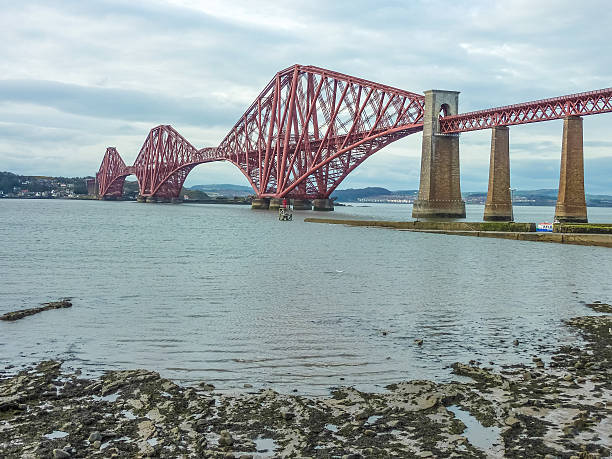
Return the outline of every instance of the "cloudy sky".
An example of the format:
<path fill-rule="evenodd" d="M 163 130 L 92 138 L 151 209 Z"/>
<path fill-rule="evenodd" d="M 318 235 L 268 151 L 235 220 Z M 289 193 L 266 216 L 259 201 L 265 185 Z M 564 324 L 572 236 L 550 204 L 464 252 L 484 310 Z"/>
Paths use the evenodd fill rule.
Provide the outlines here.
<path fill-rule="evenodd" d="M 421 0 L 389 2 L 294 0 L 287 2 L 180 0 L 115 1 L 111 0 L 0 1 L 0 169 L 23 174 L 84 176 L 96 173 L 107 145 L 116 146 L 128 165 L 133 162 L 150 128 L 158 124 L 171 124 L 197 147 L 216 146 L 277 71 L 296 63 L 320 66 L 419 93 L 433 88 L 460 90 L 460 111 L 469 111 L 612 86 L 612 43 L 611 39 L 612 9 L 608 0 L 576 0 L 437 1 Z M 554 188 L 558 186 L 562 121 L 511 127 L 511 182 L 518 189 Z M 418 188 L 421 138 L 419 133 L 396 142 L 370 158 L 344 181 L 340 188 L 374 186 L 402 189 Z M 586 192 L 612 193 L 612 114 L 584 117 Z M 462 191 L 487 190 L 490 131 L 480 131 L 461 135 Z M 186 183 L 248 183 L 232 164 L 216 163 L 197 166 Z"/>

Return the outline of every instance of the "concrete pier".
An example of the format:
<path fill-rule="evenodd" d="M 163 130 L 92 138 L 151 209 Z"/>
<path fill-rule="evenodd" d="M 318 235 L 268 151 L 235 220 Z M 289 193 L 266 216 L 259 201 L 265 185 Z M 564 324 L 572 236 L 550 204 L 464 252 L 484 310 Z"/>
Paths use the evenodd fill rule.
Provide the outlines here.
<path fill-rule="evenodd" d="M 483 219 L 486 221 L 511 221 L 513 217 L 510 187 L 509 141 L 509 130 L 507 126 L 497 126 L 492 129 L 489 178 L 488 190 Z"/>
<path fill-rule="evenodd" d="M 334 209 L 333 201 L 330 199 L 314 199 L 313 202 L 313 210 L 316 211 L 333 211 Z"/>
<path fill-rule="evenodd" d="M 293 199 L 292 206 L 293 204 L 293 210 L 312 210 L 312 203 L 310 200 L 298 199 Z"/>
<path fill-rule="evenodd" d="M 146 203 L 153 203 L 157 202 L 157 199 L 153 196 L 147 196 L 145 200 Z"/>
<path fill-rule="evenodd" d="M 439 134 L 439 118 L 442 112 L 446 116 L 458 114 L 458 92 L 453 91 L 431 90 L 425 92 L 425 103 L 420 182 L 418 199 L 414 202 L 412 216 L 416 218 L 465 218 L 465 202 L 461 199 L 459 160 L 459 136 L 455 134 Z"/>
<path fill-rule="evenodd" d="M 255 198 L 252 200 L 251 207 L 253 209 L 259 209 L 257 210 L 264 209 L 268 209 L 269 207 L 269 199 L 263 198 Z"/>
<path fill-rule="evenodd" d="M 137 202 L 142 203 L 146 202 L 146 198 L 143 196 L 139 194 L 137 197 Z"/>
<path fill-rule="evenodd" d="M 269 201 L 269 209 L 272 210 L 278 210 L 282 205 L 282 203 L 283 199 L 279 198 L 271 198 Z"/>
<path fill-rule="evenodd" d="M 577 115 L 564 118 L 559 190 L 555 213 L 555 220 L 562 222 L 587 222 L 587 212 L 584 185 L 583 144 L 583 127 L 582 118 Z"/>

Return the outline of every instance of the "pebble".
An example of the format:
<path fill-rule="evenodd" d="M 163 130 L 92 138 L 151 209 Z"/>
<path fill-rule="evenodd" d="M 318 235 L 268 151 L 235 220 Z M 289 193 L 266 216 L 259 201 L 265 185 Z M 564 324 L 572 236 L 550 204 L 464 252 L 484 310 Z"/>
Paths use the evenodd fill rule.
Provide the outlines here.
<path fill-rule="evenodd" d="M 101 445 L 101 441 L 98 440 L 93 442 L 93 447 L 96 449 L 100 449 Z"/>
<path fill-rule="evenodd" d="M 52 454 L 54 459 L 60 459 L 69 458 L 71 457 L 70 453 L 67 452 L 61 449 L 54 449 Z"/>
<path fill-rule="evenodd" d="M 513 345 L 516 346 L 520 345 L 519 344 L 519 340 L 517 339 L 516 339 L 513 341 Z"/>
<path fill-rule="evenodd" d="M 92 443 L 96 441 L 100 441 L 102 438 L 102 436 L 100 432 L 98 431 L 94 431 L 96 432 L 91 433 L 88 439 L 89 442 Z"/>
<path fill-rule="evenodd" d="M 423 342 L 423 339 L 417 339 L 413 342 L 419 346 L 422 346 Z"/>

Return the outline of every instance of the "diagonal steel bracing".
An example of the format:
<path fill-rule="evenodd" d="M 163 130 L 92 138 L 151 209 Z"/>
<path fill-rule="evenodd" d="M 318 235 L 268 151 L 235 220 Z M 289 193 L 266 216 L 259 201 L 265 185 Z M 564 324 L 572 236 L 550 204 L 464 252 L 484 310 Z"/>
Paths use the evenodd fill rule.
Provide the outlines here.
<path fill-rule="evenodd" d="M 136 174 L 141 195 L 169 199 L 178 197 L 188 173 L 198 164 L 215 161 L 228 161 L 237 166 L 247 179 L 258 197 L 327 198 L 346 176 L 370 156 L 392 142 L 423 129 L 424 96 L 418 94 L 313 66 L 295 65 L 277 73 L 216 148 L 197 149 L 169 125 L 154 127 L 147 137 L 133 166 L 127 167 L 114 147 L 108 147 L 97 176 L 101 196 L 120 196 L 126 175 Z M 563 118 L 569 115 L 584 115 L 612 112 L 612 88 L 440 118 L 440 132 L 453 133 Z"/>

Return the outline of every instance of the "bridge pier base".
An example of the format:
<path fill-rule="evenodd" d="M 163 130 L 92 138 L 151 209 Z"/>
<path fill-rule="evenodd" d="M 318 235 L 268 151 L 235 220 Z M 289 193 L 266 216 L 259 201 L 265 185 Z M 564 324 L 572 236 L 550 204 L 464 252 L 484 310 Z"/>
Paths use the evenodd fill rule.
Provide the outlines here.
<path fill-rule="evenodd" d="M 506 126 L 497 126 L 492 128 L 489 179 L 487 197 L 485 207 L 483 220 L 488 221 L 509 221 L 513 220 L 513 213 L 510 189 L 509 139 L 509 128 Z"/>
<path fill-rule="evenodd" d="M 175 204 L 179 204 L 183 202 L 184 201 L 180 198 L 178 197 L 174 197 L 170 199 L 170 203 Z"/>
<path fill-rule="evenodd" d="M 460 187 L 459 152 L 459 136 L 455 134 L 439 134 L 439 116 L 445 116 L 456 115 L 458 111 L 458 91 L 429 90 L 425 92 L 425 104 L 422 149 L 420 183 L 418 199 L 414 202 L 412 216 L 416 218 L 465 218 L 465 203 L 462 199 Z"/>
<path fill-rule="evenodd" d="M 312 210 L 312 203 L 310 200 L 300 199 L 293 199 L 293 210 Z"/>
<path fill-rule="evenodd" d="M 313 202 L 313 210 L 316 211 L 333 211 L 334 207 L 333 200 L 329 199 L 314 199 Z"/>
<path fill-rule="evenodd" d="M 269 207 L 269 200 L 265 198 L 254 198 L 252 201 L 251 208 L 254 209 L 268 209 Z"/>
<path fill-rule="evenodd" d="M 137 197 L 137 202 L 142 203 L 146 202 L 146 198 L 143 196 L 139 194 Z"/>
<path fill-rule="evenodd" d="M 579 116 L 569 116 L 564 119 L 559 189 L 555 212 L 555 220 L 562 222 L 574 222 L 587 223 L 587 212 L 584 185 L 583 144 L 583 119 Z"/>
<path fill-rule="evenodd" d="M 283 199 L 277 198 L 270 198 L 269 203 L 269 207 L 267 207 L 271 210 L 278 210 L 282 205 L 282 203 Z"/>

